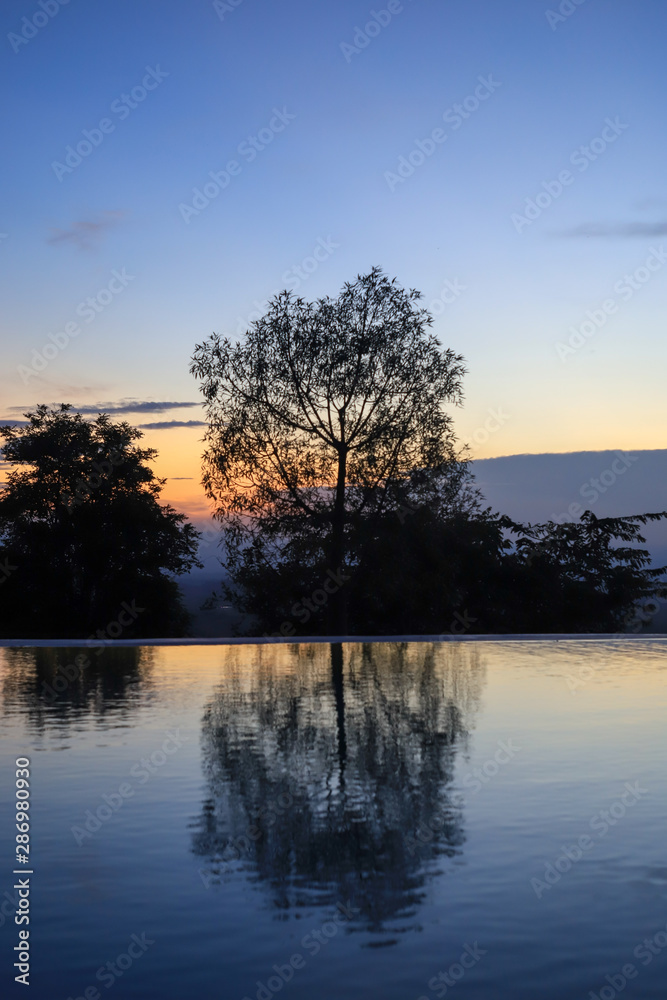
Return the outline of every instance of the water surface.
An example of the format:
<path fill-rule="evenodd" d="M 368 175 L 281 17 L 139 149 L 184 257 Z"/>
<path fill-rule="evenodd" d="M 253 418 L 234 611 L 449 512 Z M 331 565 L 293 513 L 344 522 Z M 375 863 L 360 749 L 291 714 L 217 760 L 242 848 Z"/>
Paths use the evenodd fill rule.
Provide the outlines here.
<path fill-rule="evenodd" d="M 99 995 L 152 1000 L 310 998 L 511 998 L 515 1000 L 631 997 L 664 999 L 667 976 L 667 780 L 665 773 L 667 644 L 662 640 L 129 648 L 94 654 L 81 669 L 69 667 L 83 650 L 0 649 L 2 732 L 0 899 L 7 904 L 0 913 L 2 995 L 54 1000 Z M 31 988 L 14 985 L 12 785 L 18 756 L 31 759 Z"/>

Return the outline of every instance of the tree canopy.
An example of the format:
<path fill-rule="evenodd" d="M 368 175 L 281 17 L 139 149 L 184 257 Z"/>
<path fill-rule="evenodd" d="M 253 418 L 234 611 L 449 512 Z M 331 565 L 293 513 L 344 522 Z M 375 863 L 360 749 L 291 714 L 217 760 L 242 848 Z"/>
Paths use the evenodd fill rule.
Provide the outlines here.
<path fill-rule="evenodd" d="M 330 574 L 344 574 L 349 564 L 349 535 L 354 522 L 400 507 L 412 485 L 435 502 L 447 491 L 457 459 L 450 415 L 444 407 L 462 400 L 463 357 L 443 347 L 428 330 L 432 317 L 419 304 L 421 292 L 405 290 L 375 267 L 346 286 L 335 300 L 325 296 L 312 304 L 285 291 L 272 299 L 266 315 L 251 325 L 242 343 L 215 335 L 195 349 L 191 371 L 200 381 L 209 420 L 203 482 L 208 495 L 217 502 L 217 515 L 225 529 L 228 567 L 233 574 L 253 564 L 276 565 L 292 559 L 305 559 Z M 330 626 L 338 635 L 347 631 L 346 588 L 338 588 L 328 605 Z"/>
<path fill-rule="evenodd" d="M 123 637 L 183 634 L 189 622 L 174 577 L 197 565 L 198 533 L 182 514 L 158 501 L 165 481 L 156 477 L 148 464 L 158 452 L 136 445 L 143 433 L 125 422 L 113 422 L 106 413 L 87 421 L 67 403 L 53 408 L 42 405 L 26 415 L 27 426 L 0 426 L 0 438 L 4 438 L 3 457 L 10 467 L 5 488 L 0 493 L 0 553 L 6 568 L 0 615 L 0 631 L 4 636 L 87 637 L 114 625 L 111 631 L 122 628 Z"/>

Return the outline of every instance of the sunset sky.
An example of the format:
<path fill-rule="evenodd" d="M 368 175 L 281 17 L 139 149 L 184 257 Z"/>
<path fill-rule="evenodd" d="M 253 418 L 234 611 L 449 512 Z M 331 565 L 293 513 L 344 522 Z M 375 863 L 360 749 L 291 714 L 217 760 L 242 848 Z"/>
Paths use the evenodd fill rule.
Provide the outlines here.
<path fill-rule="evenodd" d="M 4 105 L 4 182 L 0 218 L 0 270 L 3 306 L 0 420 L 16 418 L 38 403 L 71 402 L 91 413 L 102 407 L 146 428 L 146 443 L 161 450 L 157 470 L 169 478 L 168 499 L 195 514 L 205 510 L 199 478 L 203 414 L 188 366 L 194 346 L 215 331 L 238 337 L 273 293 L 287 286 L 308 299 L 337 294 L 343 283 L 376 264 L 423 294 L 439 339 L 466 357 L 465 406 L 455 413 L 457 433 L 478 458 L 509 454 L 665 447 L 667 339 L 663 330 L 667 273 L 667 204 L 664 120 L 666 8 L 663 0 L 512 0 L 337 1 L 187 0 L 9 0 L 2 6 L 2 83 L 13 99 Z"/>

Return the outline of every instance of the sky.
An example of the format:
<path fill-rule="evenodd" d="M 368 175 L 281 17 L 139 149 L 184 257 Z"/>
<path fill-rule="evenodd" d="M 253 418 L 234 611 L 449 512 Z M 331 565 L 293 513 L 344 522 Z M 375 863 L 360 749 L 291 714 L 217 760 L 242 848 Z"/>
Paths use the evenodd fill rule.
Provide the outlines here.
<path fill-rule="evenodd" d="M 663 448 L 666 422 L 664 307 L 667 275 L 667 213 L 664 43 L 667 15 L 664 0 L 511 0 L 399 0 L 273 3 L 268 0 L 6 0 L 0 13 L 0 71 L 3 87 L 4 180 L 0 205 L 0 283 L 2 298 L 0 419 L 16 419 L 38 403 L 69 402 L 91 414 L 101 408 L 145 428 L 145 443 L 161 452 L 155 470 L 168 478 L 165 498 L 196 516 L 208 509 L 199 482 L 204 425 L 198 387 L 188 370 L 193 349 L 214 331 L 239 338 L 275 292 L 287 287 L 308 299 L 337 294 L 344 283 L 377 264 L 403 285 L 421 290 L 439 340 L 466 357 L 465 403 L 453 412 L 457 434 L 477 458 L 527 453 Z"/>

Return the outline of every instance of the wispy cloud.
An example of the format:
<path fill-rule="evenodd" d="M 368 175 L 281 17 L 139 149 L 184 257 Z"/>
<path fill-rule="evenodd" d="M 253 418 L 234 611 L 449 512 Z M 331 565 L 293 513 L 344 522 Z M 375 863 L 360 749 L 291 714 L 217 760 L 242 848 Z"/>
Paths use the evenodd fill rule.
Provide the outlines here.
<path fill-rule="evenodd" d="M 51 228 L 47 242 L 51 245 L 70 243 L 82 250 L 92 250 L 97 247 L 106 233 L 118 224 L 125 214 L 123 211 L 105 211 L 95 219 L 87 219 L 75 221 L 67 229 Z"/>
<path fill-rule="evenodd" d="M 139 413 L 160 413 L 176 409 L 200 407 L 200 402 L 176 401 L 150 401 L 127 399 L 117 401 L 110 401 L 78 406 L 74 405 L 73 410 L 84 415 L 90 415 L 104 412 L 110 414 Z M 23 413 L 31 407 L 23 405 L 9 407 L 8 412 Z"/>
<path fill-rule="evenodd" d="M 569 238 L 631 239 L 640 238 L 653 238 L 667 235 L 667 220 L 658 222 L 604 223 L 585 223 L 572 229 L 559 232 L 559 236 Z"/>
<path fill-rule="evenodd" d="M 185 421 L 173 420 L 171 421 L 162 421 L 137 425 L 143 429 L 159 430 L 166 429 L 170 429 L 176 427 L 202 427 L 207 425 L 204 421 L 195 420 Z"/>
<path fill-rule="evenodd" d="M 75 408 L 82 414 L 89 414 L 101 412 L 110 413 L 160 413 L 175 409 L 192 408 L 200 406 L 200 402 L 178 401 L 144 401 L 128 399 L 115 402 L 109 402 Z"/>

